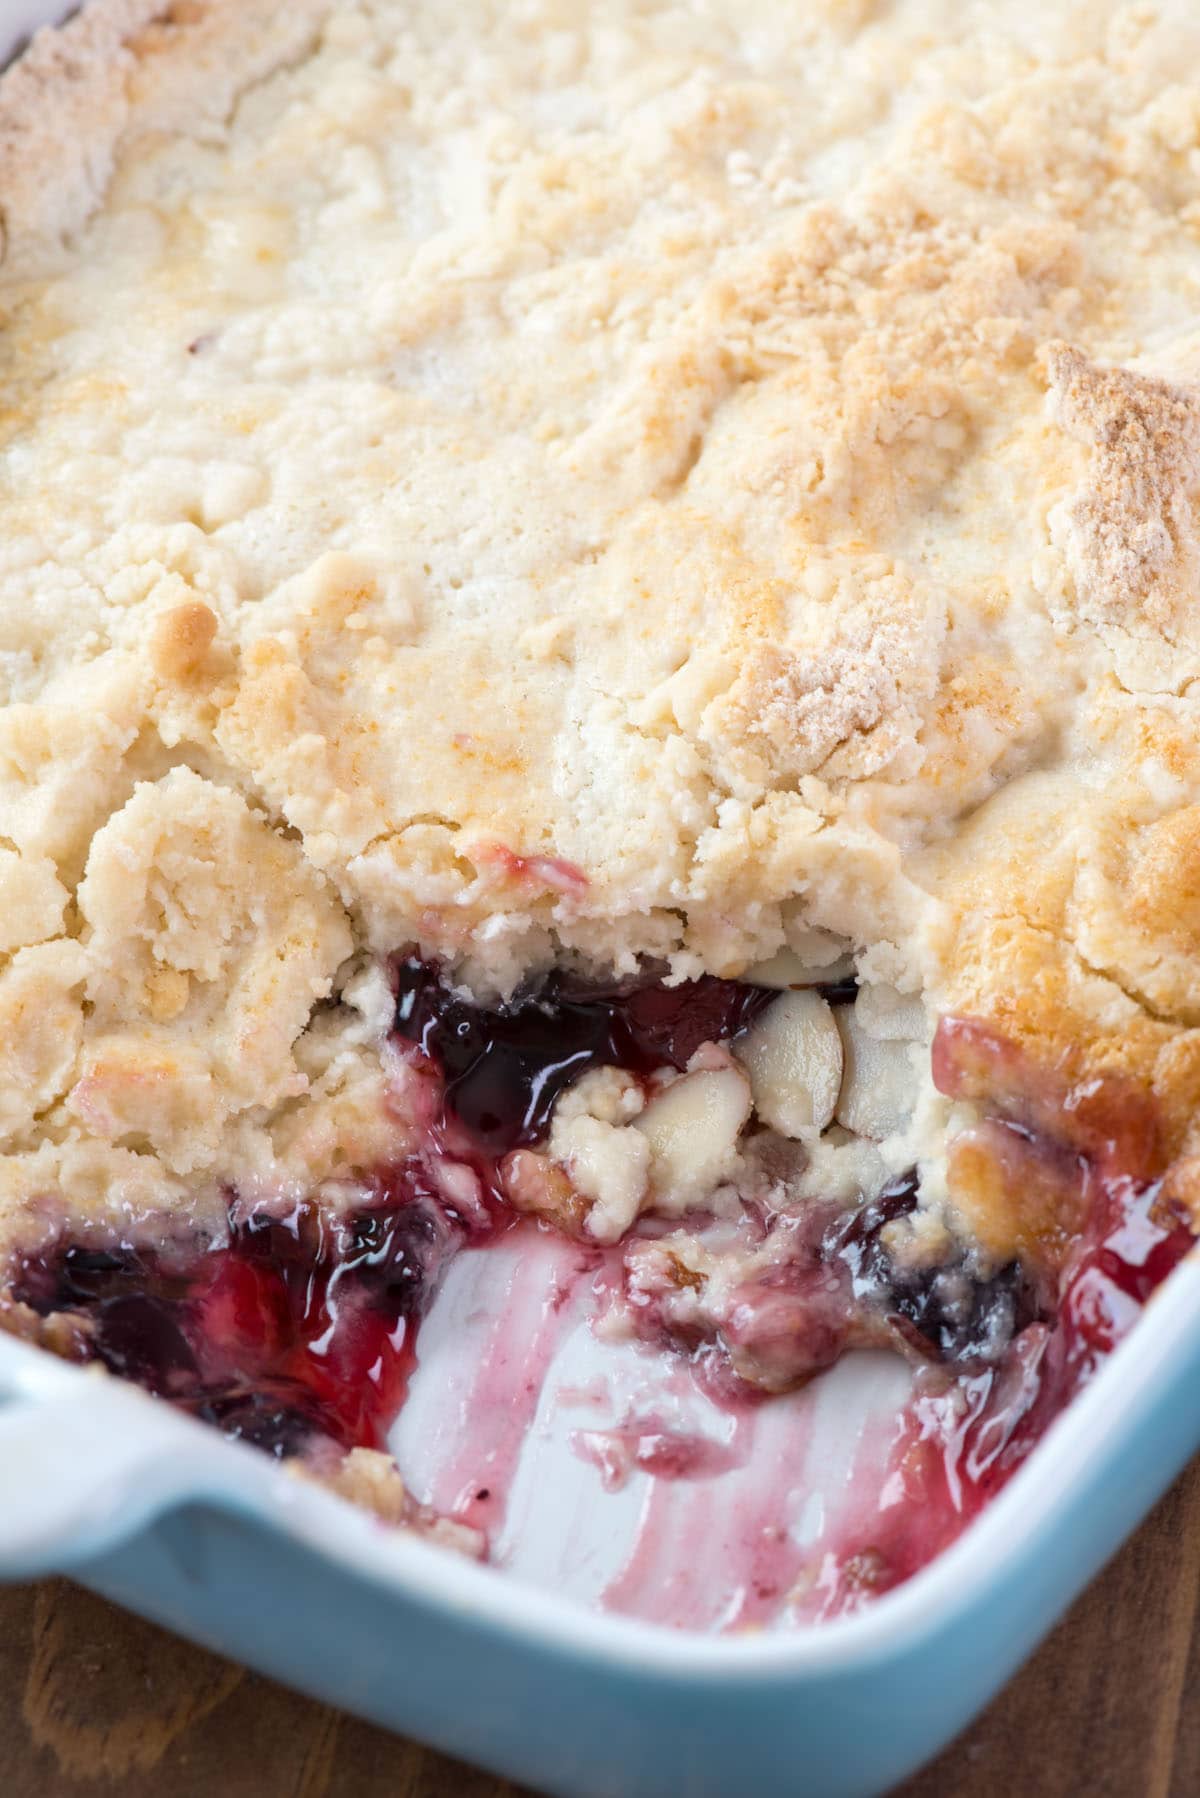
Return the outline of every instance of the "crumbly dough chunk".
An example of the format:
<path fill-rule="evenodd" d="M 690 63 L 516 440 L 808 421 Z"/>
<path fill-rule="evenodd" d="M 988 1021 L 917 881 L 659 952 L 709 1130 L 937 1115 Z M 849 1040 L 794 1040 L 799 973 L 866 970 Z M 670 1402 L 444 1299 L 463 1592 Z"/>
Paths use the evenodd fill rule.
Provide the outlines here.
<path fill-rule="evenodd" d="M 899 0 L 888 6 L 619 4 L 297 0 L 96 0 L 60 32 L 43 34 L 0 84 L 0 896 L 0 1003 L 7 1006 L 2 1207 L 11 1220 L 53 1191 L 90 1208 L 107 1180 L 170 1204 L 234 1178 L 312 1186 L 387 1149 L 380 1008 L 332 1007 L 354 956 L 419 944 L 495 992 L 566 950 L 626 970 L 642 955 L 733 976 L 815 927 L 854 941 L 883 981 L 984 1016 L 1075 1071 L 1131 1070 L 1160 1096 L 1173 1151 L 1191 1145 L 1200 1084 L 1195 875 L 1200 778 L 1197 502 L 1200 448 L 1200 14 L 1187 2 Z"/>
<path fill-rule="evenodd" d="M 187 1173 L 211 1162 L 229 1116 L 253 1108 L 273 1109 L 308 1085 L 292 1050 L 316 1003 L 330 996 L 333 975 L 352 950 L 351 934 L 337 901 L 297 848 L 235 794 L 179 767 L 155 785 L 143 784 L 95 837 L 78 894 L 90 1011 L 77 1079 L 66 1106 L 90 1131 L 111 1141 L 147 1143 L 174 1172 Z"/>

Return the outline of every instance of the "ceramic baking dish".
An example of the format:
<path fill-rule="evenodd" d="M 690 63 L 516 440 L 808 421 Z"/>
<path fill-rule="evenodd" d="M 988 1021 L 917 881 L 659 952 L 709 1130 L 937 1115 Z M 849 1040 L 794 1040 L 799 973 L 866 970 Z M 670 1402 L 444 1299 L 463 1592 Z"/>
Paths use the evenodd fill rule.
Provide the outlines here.
<path fill-rule="evenodd" d="M 727 1798 L 728 1793 L 845 1795 L 879 1792 L 941 1748 L 995 1692 L 1200 1445 L 1200 1262 L 1193 1256 L 1173 1274 L 1134 1331 L 980 1520 L 933 1565 L 862 1614 L 824 1626 L 749 1639 L 686 1634 L 592 1612 L 569 1599 L 397 1533 L 131 1388 L 58 1362 L 18 1341 L 0 1339 L 0 1574 L 13 1579 L 61 1569 L 126 1606 L 316 1695 L 550 1793 L 591 1798 Z"/>
<path fill-rule="evenodd" d="M 867 1611 L 819 1628 L 745 1636 L 692 1634 L 604 1613 L 583 1601 L 622 1554 L 625 1497 L 605 1493 L 547 1424 L 531 1431 L 535 1464 L 503 1573 L 396 1532 L 119 1382 L 65 1365 L 20 1342 L 0 1337 L 0 1577 L 21 1578 L 62 1569 L 138 1612 L 319 1696 L 545 1791 L 584 1798 L 722 1798 L 739 1791 L 829 1797 L 881 1791 L 941 1747 L 994 1692 L 1200 1444 L 1200 1264 L 1194 1256 L 1174 1273 L 1135 1331 L 977 1524 L 935 1564 Z M 423 1336 L 420 1384 L 397 1432 L 402 1462 L 410 1471 L 474 1344 L 479 1322 L 509 1302 L 502 1257 L 456 1262 Z M 857 1356 L 795 1400 L 797 1411 L 835 1413 L 842 1438 L 866 1431 L 895 1365 Z M 846 1443 L 825 1417 L 806 1469 L 829 1509 L 842 1489 Z M 0 53 L 66 8 L 0 0 Z M 719 1572 L 723 1543 L 713 1538 L 707 1563 Z M 703 1554 L 689 1574 L 706 1578 Z"/>

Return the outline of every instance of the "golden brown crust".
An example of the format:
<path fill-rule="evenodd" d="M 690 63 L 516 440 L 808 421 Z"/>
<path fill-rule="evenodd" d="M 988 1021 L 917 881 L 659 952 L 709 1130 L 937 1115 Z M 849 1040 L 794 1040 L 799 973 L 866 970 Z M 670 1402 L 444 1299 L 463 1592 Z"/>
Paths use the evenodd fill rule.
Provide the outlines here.
<path fill-rule="evenodd" d="M 1078 349 L 1056 342 L 1045 351 L 1053 414 L 1064 430 L 1089 448 L 1089 462 L 1079 494 L 1065 505 L 1062 534 L 1080 615 L 1095 626 L 1116 625 L 1137 634 L 1194 642 L 1197 636 L 1194 595 L 1200 567 L 1195 528 L 1195 492 L 1200 483 L 1200 396 L 1195 389 L 1125 369 L 1098 365 Z"/>
<path fill-rule="evenodd" d="M 636 8 L 596 43 L 589 4 L 439 7 L 99 0 L 59 33 L 42 34 L 0 85 L 0 194 L 7 219 L 0 450 L 6 530 L 0 567 L 0 880 L 12 895 L 0 1004 L 55 1020 L 14 1050 L 2 1208 L 57 1180 L 91 1197 L 108 1176 L 167 1196 L 248 1162 L 263 1181 L 334 1177 L 381 1088 L 377 1049 L 388 1006 L 332 1025 L 314 1009 L 353 977 L 347 959 L 419 942 L 495 992 L 563 953 L 627 969 L 642 955 L 731 975 L 820 929 L 856 944 L 864 976 L 993 1021 L 1049 1066 L 1134 1077 L 1156 1092 L 1173 1150 L 1188 1145 L 1198 1091 L 1200 774 L 1194 227 L 1200 25 L 1183 6 L 1013 8 L 905 0 L 888 9 Z M 181 923 L 185 878 L 221 886 L 238 945 L 209 917 L 210 961 Z M 945 1118 L 928 1093 L 912 1152 L 940 1156 Z M 256 930 L 285 938 L 275 970 L 246 946 Z"/>
<path fill-rule="evenodd" d="M 972 866 L 958 893 L 971 895 L 946 949 L 946 1009 L 988 1021 L 1052 1082 L 1073 1086 L 1093 1079 L 1118 1078 L 1151 1095 L 1161 1122 L 1164 1154 L 1168 1160 L 1194 1147 L 1200 1102 L 1200 1017 L 1195 998 L 1193 953 L 1180 940 L 1190 936 L 1186 897 L 1194 880 L 1190 813 L 1142 824 L 1126 813 L 1110 819 L 1108 839 L 1078 816 L 1079 794 L 1068 786 L 1059 804 L 1030 805 L 1019 829 L 1010 818 L 985 819 L 953 853 Z"/>

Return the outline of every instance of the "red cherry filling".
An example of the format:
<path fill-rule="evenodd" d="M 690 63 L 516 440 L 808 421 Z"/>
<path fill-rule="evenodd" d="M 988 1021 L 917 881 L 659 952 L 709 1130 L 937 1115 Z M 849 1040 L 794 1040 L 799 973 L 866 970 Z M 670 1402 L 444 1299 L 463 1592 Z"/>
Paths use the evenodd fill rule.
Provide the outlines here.
<path fill-rule="evenodd" d="M 553 977 L 534 996 L 492 1011 L 457 998 L 431 965 L 407 960 L 398 971 L 397 1033 L 420 1047 L 443 1084 L 443 1116 L 421 1154 L 378 1177 L 371 1198 L 344 1220 L 331 1220 L 310 1204 L 284 1217 L 231 1205 L 228 1243 L 199 1253 L 124 1244 L 99 1249 L 65 1242 L 17 1267 L 10 1296 L 42 1316 L 64 1315 L 78 1322 L 77 1351 L 240 1438 L 282 1458 L 325 1438 L 344 1448 L 382 1446 L 402 1403 L 415 1359 L 417 1329 L 447 1258 L 468 1238 L 483 1239 L 501 1222 L 495 1162 L 506 1149 L 540 1135 L 560 1090 L 588 1068 L 615 1061 L 647 1073 L 664 1066 L 683 1067 L 702 1042 L 735 1034 L 772 995 L 751 987 L 706 978 L 671 988 L 645 984 L 601 991 Z M 435 1168 L 453 1139 L 455 1159 L 473 1162 L 488 1202 L 464 1219 L 439 1192 Z"/>
<path fill-rule="evenodd" d="M 591 1069 L 607 1064 L 645 1075 L 667 1067 L 682 1070 L 702 1043 L 732 1038 L 776 995 L 766 989 L 708 977 L 674 986 L 632 983 L 611 988 L 590 987 L 563 974 L 552 974 L 531 994 L 490 1010 L 455 995 L 432 964 L 409 958 L 398 965 L 396 1030 L 436 1061 L 445 1079 L 444 1104 L 481 1150 L 496 1156 L 537 1141 L 545 1134 L 555 1102 L 565 1088 Z"/>
<path fill-rule="evenodd" d="M 1066 1273 L 1056 1317 L 1025 1326 L 999 1362 L 967 1364 L 951 1382 L 939 1368 L 918 1376 L 915 1396 L 903 1417 L 876 1515 L 849 1520 L 829 1541 L 819 1582 L 819 1616 L 842 1615 L 906 1580 L 948 1546 L 1020 1468 L 1053 1423 L 1134 1324 L 1146 1299 L 1195 1245 L 1190 1231 L 1178 1222 L 1156 1218 L 1157 1186 L 1126 1187 L 1103 1194 L 1094 1224 Z"/>
<path fill-rule="evenodd" d="M 326 1437 L 342 1448 L 381 1447 L 400 1407 L 414 1362 L 416 1330 L 441 1266 L 468 1233 L 433 1193 L 418 1164 L 408 1163 L 393 1172 L 367 1203 L 342 1220 L 330 1221 L 311 1207 L 300 1207 L 284 1218 L 232 1209 L 228 1244 L 193 1256 L 120 1244 L 109 1251 L 64 1244 L 57 1252 L 22 1263 L 13 1282 L 13 1297 L 41 1315 L 68 1314 L 80 1320 L 82 1353 L 237 1437 L 282 1457 Z"/>
<path fill-rule="evenodd" d="M 615 1064 L 641 1074 L 685 1066 L 701 1043 L 734 1037 L 774 995 L 723 980 L 588 988 L 560 974 L 511 1004 L 489 1010 L 458 997 L 430 965 L 411 959 L 399 965 L 396 1033 L 429 1077 L 435 1105 L 420 1153 L 376 1177 L 359 1205 L 341 1218 L 306 1203 L 284 1216 L 231 1203 L 227 1241 L 212 1249 L 64 1243 L 16 1267 L 9 1297 L 43 1317 L 66 1318 L 78 1352 L 278 1458 L 320 1446 L 381 1448 L 403 1401 L 415 1359 L 417 1330 L 447 1259 L 467 1241 L 484 1242 L 508 1221 L 495 1166 L 511 1148 L 540 1140 L 559 1092 L 590 1068 Z M 1161 1206 L 1152 1118 L 1137 1094 L 1095 1082 L 1077 1095 L 1039 1078 L 1004 1041 L 973 1020 L 946 1020 L 934 1048 L 934 1074 L 943 1091 L 980 1103 L 985 1120 L 965 1137 L 976 1160 L 990 1158 L 1031 1248 L 982 1279 L 967 1249 L 933 1268 L 896 1260 L 888 1229 L 918 1209 L 917 1172 L 899 1176 L 862 1208 L 757 1218 L 760 1236 L 787 1235 L 778 1261 L 736 1290 L 728 1316 L 716 1324 L 732 1369 L 769 1390 L 800 1382 L 858 1344 L 890 1341 L 919 1360 L 916 1395 L 902 1422 L 884 1509 L 830 1552 L 821 1582 L 826 1612 L 845 1609 L 906 1577 L 952 1539 L 1001 1485 L 1134 1322 L 1151 1293 L 1194 1244 L 1190 1230 Z M 697 1324 L 676 1328 L 664 1307 L 678 1283 L 664 1246 L 665 1286 L 629 1294 L 647 1329 L 711 1364 L 714 1342 Z M 462 1212 L 446 1197 L 465 1163 L 483 1199 Z M 1033 1228 L 1048 1206 L 1055 1230 Z M 835 1003 L 853 996 L 839 985 L 826 994 Z"/>
<path fill-rule="evenodd" d="M 1007 1116 L 991 1120 L 997 1161 L 1007 1167 L 1003 1133 L 1016 1128 L 1030 1153 L 1042 1153 L 1052 1178 L 1079 1186 L 1072 1199 L 1085 1223 L 1063 1258 L 1050 1292 L 1035 1309 L 1034 1287 L 1013 1263 L 972 1298 L 973 1320 L 959 1353 L 948 1354 L 944 1325 L 937 1330 L 943 1359 L 959 1363 L 955 1379 L 941 1366 L 921 1371 L 892 1453 L 884 1500 L 874 1518 L 851 1520 L 830 1545 L 821 1579 L 821 1616 L 840 1614 L 904 1581 L 942 1551 L 1018 1470 L 1055 1420 L 1132 1328 L 1154 1292 L 1196 1244 L 1192 1230 L 1163 1200 L 1162 1180 L 1145 1177 L 1154 1137 L 1143 1106 L 1123 1085 L 1092 1082 L 1079 1099 L 1036 1077 L 1015 1052 L 974 1020 L 953 1020 L 939 1031 L 934 1066 L 940 1088 L 955 1093 L 986 1063 L 1004 1068 L 1006 1078 L 997 1101 Z M 1002 1354 L 980 1354 L 975 1344 L 978 1317 L 987 1342 L 994 1340 L 996 1303 L 1015 1306 L 1016 1330 Z M 930 1316 L 920 1287 L 910 1318 L 925 1333 Z M 1048 1120 L 1059 1125 L 1058 1136 L 1044 1134 Z"/>

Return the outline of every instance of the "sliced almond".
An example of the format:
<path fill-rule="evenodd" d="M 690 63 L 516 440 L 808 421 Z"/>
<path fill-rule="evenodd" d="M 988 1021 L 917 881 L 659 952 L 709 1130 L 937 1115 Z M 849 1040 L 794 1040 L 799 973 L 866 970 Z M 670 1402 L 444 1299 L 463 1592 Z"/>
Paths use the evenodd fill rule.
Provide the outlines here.
<path fill-rule="evenodd" d="M 903 1129 L 908 1123 L 916 1099 L 917 1077 L 910 1053 L 910 1045 L 904 1041 L 884 1041 L 864 1029 L 857 1004 L 840 1008 L 835 1016 L 844 1049 L 844 1072 L 836 1110 L 837 1121 L 856 1134 L 879 1141 Z"/>
<path fill-rule="evenodd" d="M 853 976 L 855 969 L 852 955 L 843 955 L 830 962 L 817 963 L 807 960 L 793 948 L 783 947 L 770 957 L 752 965 L 741 977 L 748 984 L 781 990 L 798 987 L 808 987 L 834 983 Z"/>
<path fill-rule="evenodd" d="M 833 1117 L 842 1080 L 843 1047 L 832 1009 L 815 989 L 804 989 L 782 993 L 733 1046 L 735 1054 L 749 1075 L 755 1108 L 762 1121 L 786 1137 L 797 1139 L 819 1133 Z"/>
<path fill-rule="evenodd" d="M 630 1127 L 645 1135 L 651 1150 L 650 1176 L 657 1209 L 683 1209 L 704 1199 L 732 1169 L 737 1154 L 737 1139 L 752 1110 L 749 1082 L 736 1067 L 728 1066 L 688 1073 L 661 1092 Z"/>

